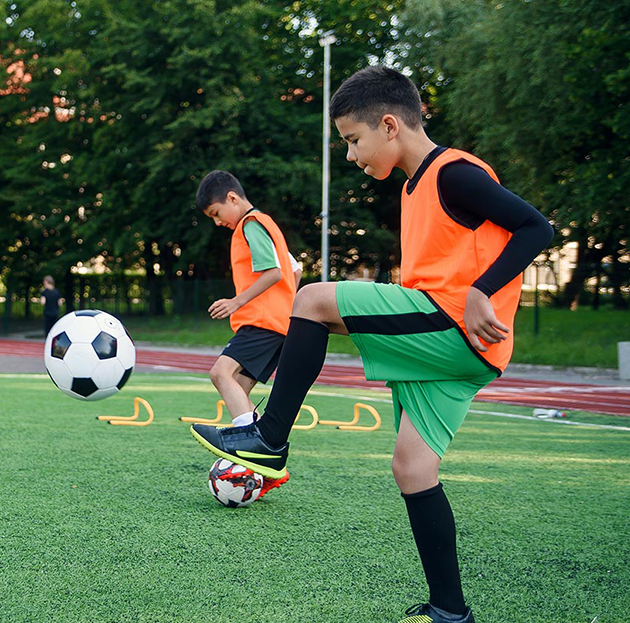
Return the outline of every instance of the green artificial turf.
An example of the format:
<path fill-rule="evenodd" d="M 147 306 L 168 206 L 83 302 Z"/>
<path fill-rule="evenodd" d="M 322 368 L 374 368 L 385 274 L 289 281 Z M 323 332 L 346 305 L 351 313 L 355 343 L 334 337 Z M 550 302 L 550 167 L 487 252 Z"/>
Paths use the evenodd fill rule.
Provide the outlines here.
<path fill-rule="evenodd" d="M 209 494 L 206 474 L 214 459 L 190 435 L 179 415 L 210 416 L 218 397 L 207 380 L 195 377 L 135 374 L 120 395 L 95 403 L 83 403 L 64 396 L 42 375 L 0 375 L 0 622 L 67 623 L 396 623 L 407 606 L 425 600 L 427 592 L 403 505 L 391 475 L 390 462 L 395 436 L 387 393 L 317 386 L 305 401 L 318 409 L 321 418 L 350 419 L 356 400 L 371 401 L 383 418 L 382 428 L 372 433 L 346 432 L 323 426 L 292 434 L 291 482 L 245 509 L 224 509 Z M 592 623 L 628 623 L 630 608 L 628 559 L 630 494 L 630 431 L 580 427 L 471 412 L 447 454 L 440 474 L 456 516 L 464 591 L 479 623 Z M 97 414 L 131 415 L 136 394 L 151 402 L 156 420 L 146 428 L 115 427 L 94 419 Z M 572 413 L 573 421 L 626 425 L 627 419 Z M 531 409 L 474 403 L 473 411 L 530 414 Z"/>

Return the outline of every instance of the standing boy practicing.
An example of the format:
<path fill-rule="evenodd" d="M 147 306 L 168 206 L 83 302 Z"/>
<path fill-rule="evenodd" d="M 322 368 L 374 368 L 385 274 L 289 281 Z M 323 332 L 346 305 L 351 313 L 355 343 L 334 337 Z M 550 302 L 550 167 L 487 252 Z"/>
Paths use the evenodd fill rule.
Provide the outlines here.
<path fill-rule="evenodd" d="M 396 166 L 409 177 L 402 190 L 401 239 L 401 285 L 354 282 L 316 284 L 305 287 L 296 298 L 273 389 L 262 418 L 248 427 L 222 430 L 194 424 L 192 434 L 212 452 L 277 479 L 284 474 L 289 445 L 287 439 L 300 405 L 323 365 L 329 332 L 350 335 L 360 352 L 368 379 L 385 379 L 391 388 L 398 434 L 392 464 L 394 476 L 403 496 L 430 592 L 429 602 L 408 608 L 406 623 L 473 623 L 473 616 L 463 597 L 456 550 L 454 517 L 438 476 L 441 458 L 464 418 L 474 395 L 506 368 L 513 348 L 513 319 L 520 299 L 521 273 L 553 237 L 553 229 L 534 208 L 501 186 L 491 166 L 466 152 L 438 146 L 429 139 L 422 128 L 420 95 L 412 82 L 401 73 L 382 67 L 370 67 L 356 73 L 343 83 L 331 100 L 330 113 L 347 147 L 347 159 L 378 180 L 384 180 Z"/>
<path fill-rule="evenodd" d="M 54 280 L 52 276 L 48 275 L 43 278 L 43 289 L 41 292 L 40 302 L 44 308 L 44 334 L 46 337 L 59 318 L 59 310 L 62 303 L 62 299 L 61 295 L 55 286 Z"/>
<path fill-rule="evenodd" d="M 229 342 L 210 371 L 210 378 L 223 399 L 235 426 L 245 426 L 254 422 L 254 406 L 250 398 L 250 392 L 258 381 L 266 383 L 276 367 L 289 325 L 289 319 L 301 273 L 299 266 L 288 250 L 283 234 L 270 216 L 255 209 L 249 201 L 238 179 L 227 171 L 213 171 L 204 177 L 197 191 L 196 202 L 198 208 L 216 224 L 233 230 L 231 245 L 231 263 L 236 297 L 214 301 L 208 310 L 213 319 L 230 318 L 230 325 L 236 335 Z M 277 475 L 267 476 L 259 498 L 272 488 L 279 486 L 288 480 L 288 472 Z"/>

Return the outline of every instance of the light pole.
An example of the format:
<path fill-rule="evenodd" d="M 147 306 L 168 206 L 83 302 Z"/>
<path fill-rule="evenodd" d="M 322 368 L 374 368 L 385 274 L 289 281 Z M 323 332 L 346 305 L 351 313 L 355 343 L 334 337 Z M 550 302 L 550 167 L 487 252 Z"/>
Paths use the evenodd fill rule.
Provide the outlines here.
<path fill-rule="evenodd" d="M 321 218 L 322 222 L 321 245 L 321 281 L 326 283 L 329 279 L 329 191 L 330 169 L 330 155 L 329 151 L 330 135 L 329 105 L 330 97 L 330 45 L 336 42 L 336 38 L 331 31 L 323 33 L 319 40 L 319 45 L 324 48 L 324 73 L 323 122 L 322 161 L 322 205 Z"/>
<path fill-rule="evenodd" d="M 534 298 L 534 325 L 533 332 L 536 337 L 539 333 L 539 272 L 539 262 L 534 260 L 533 264 L 535 268 L 535 275 Z"/>

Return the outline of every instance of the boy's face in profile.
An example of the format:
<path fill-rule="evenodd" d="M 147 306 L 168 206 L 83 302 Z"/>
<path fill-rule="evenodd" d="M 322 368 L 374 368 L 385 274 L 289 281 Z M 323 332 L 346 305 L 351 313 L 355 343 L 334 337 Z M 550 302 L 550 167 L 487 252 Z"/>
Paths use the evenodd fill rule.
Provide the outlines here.
<path fill-rule="evenodd" d="M 215 202 L 207 206 L 203 211 L 204 214 L 213 220 L 216 226 L 222 226 L 234 230 L 244 214 L 245 211 L 241 204 L 240 198 L 235 192 L 229 191 L 224 202 Z"/>
<path fill-rule="evenodd" d="M 357 121 L 351 116 L 346 116 L 336 119 L 335 123 L 342 138 L 348 145 L 347 157 L 347 161 L 355 162 L 366 174 L 380 180 L 387 178 L 397 163 L 398 157 L 396 150 L 396 143 L 393 139 L 398 135 L 398 121 L 391 115 L 384 115 L 378 126 L 373 130 L 367 123 Z"/>

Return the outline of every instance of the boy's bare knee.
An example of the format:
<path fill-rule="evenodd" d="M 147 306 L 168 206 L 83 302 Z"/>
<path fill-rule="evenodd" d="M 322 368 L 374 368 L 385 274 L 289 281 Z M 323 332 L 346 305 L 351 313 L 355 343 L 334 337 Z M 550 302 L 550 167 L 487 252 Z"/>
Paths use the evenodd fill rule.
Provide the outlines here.
<path fill-rule="evenodd" d="M 297 315 L 305 317 L 309 317 L 308 314 L 315 312 L 317 297 L 317 288 L 319 284 L 308 284 L 300 289 L 297 293 L 294 302 L 292 311 L 293 315 Z"/>
<path fill-rule="evenodd" d="M 395 479 L 397 483 L 405 479 L 409 471 L 409 464 L 402 458 L 395 453 L 392 459 L 392 471 Z"/>
<path fill-rule="evenodd" d="M 210 379 L 213 384 L 217 387 L 222 381 L 225 377 L 225 372 L 220 365 L 216 364 L 211 368 L 209 373 Z"/>
<path fill-rule="evenodd" d="M 430 488 L 434 486 L 438 483 L 438 471 L 436 466 L 419 460 L 410 459 L 401 454 L 395 453 L 392 460 L 392 469 L 395 480 L 399 488 L 402 492 L 407 494 L 416 493 Z"/>
<path fill-rule="evenodd" d="M 299 290 L 294 301 L 292 315 L 324 323 L 334 322 L 339 321 L 336 300 L 336 283 L 317 283 L 305 286 Z"/>
<path fill-rule="evenodd" d="M 214 366 L 209 372 L 209 376 L 212 383 L 216 386 L 218 381 L 218 373 L 215 369 Z"/>

